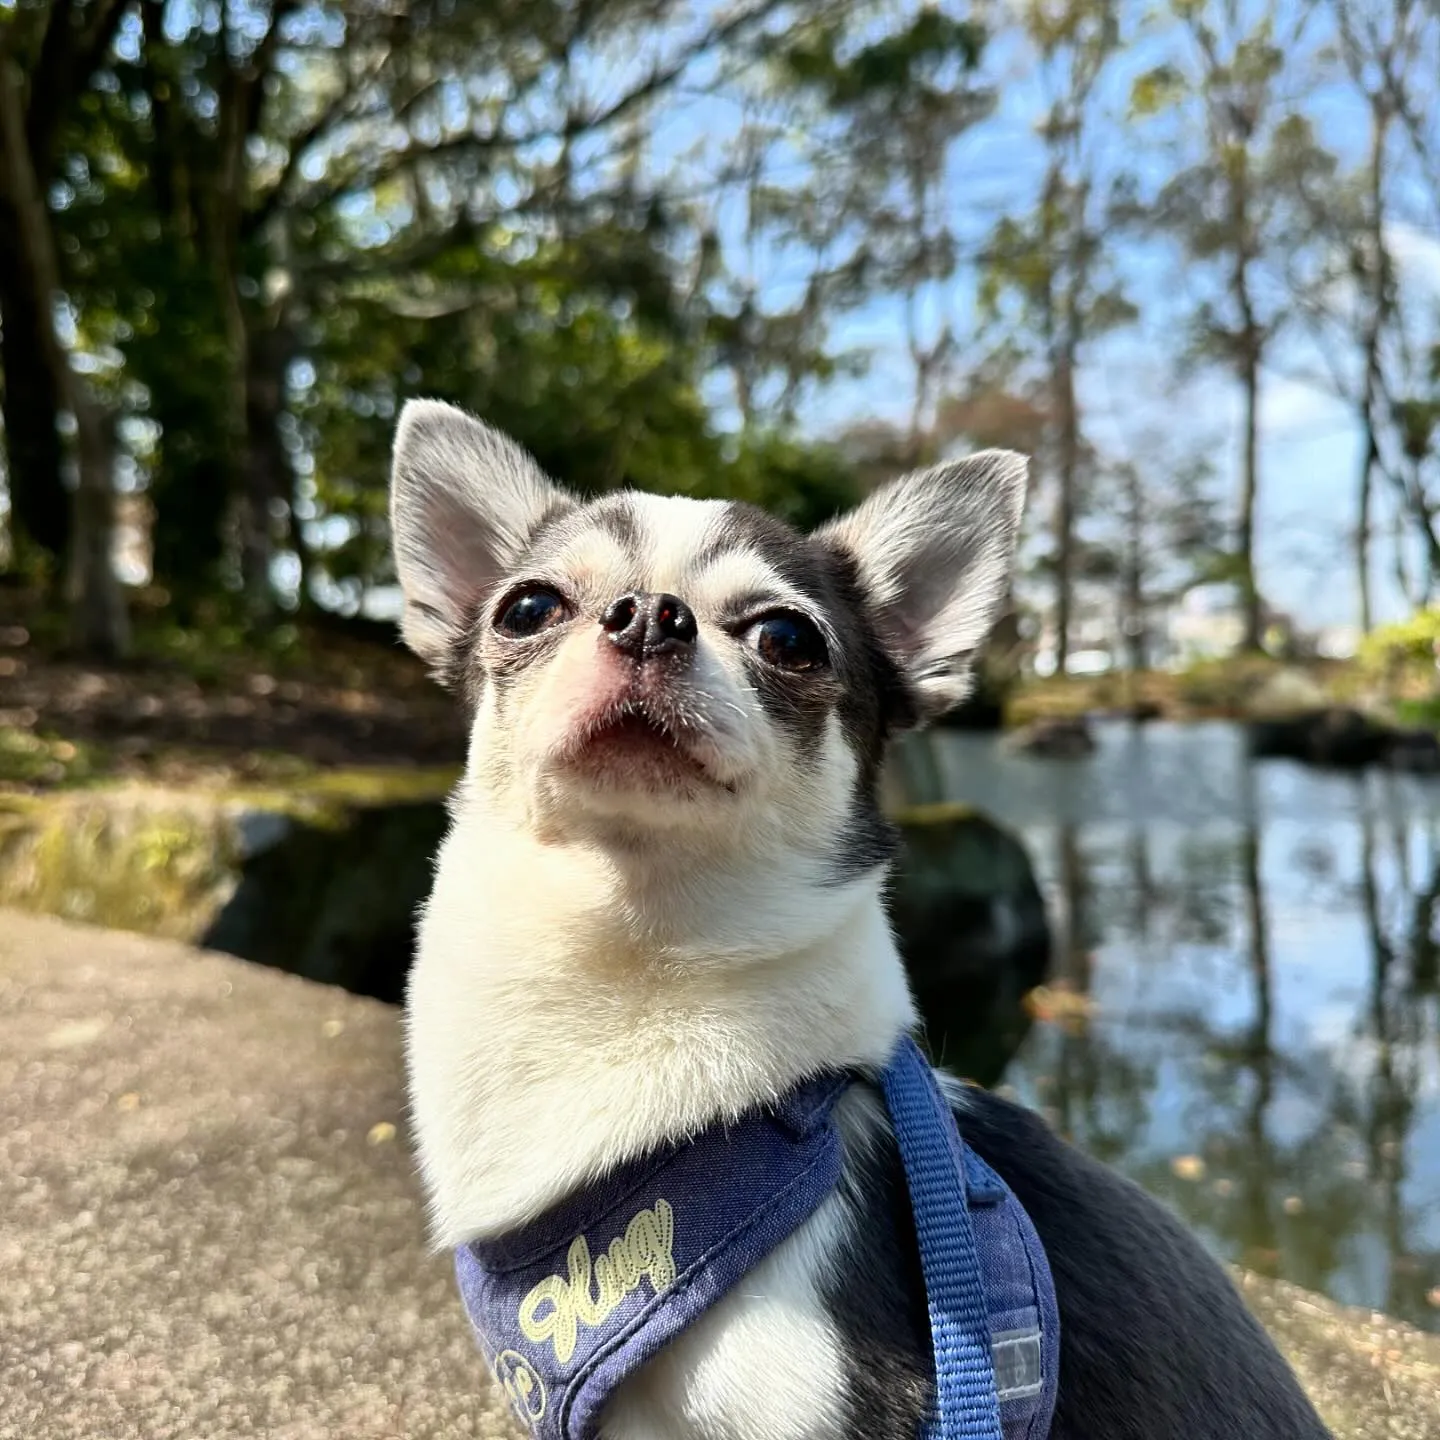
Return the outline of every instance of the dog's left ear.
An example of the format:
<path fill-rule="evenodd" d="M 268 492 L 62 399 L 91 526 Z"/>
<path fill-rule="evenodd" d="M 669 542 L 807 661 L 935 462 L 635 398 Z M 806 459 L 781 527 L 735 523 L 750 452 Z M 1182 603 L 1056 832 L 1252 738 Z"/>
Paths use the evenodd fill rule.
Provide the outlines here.
<path fill-rule="evenodd" d="M 989 450 L 960 461 L 904 476 L 881 487 L 860 505 L 819 530 L 818 537 L 847 551 L 855 560 L 882 639 L 908 678 L 922 724 L 958 704 L 968 692 L 972 655 L 988 635 L 1005 601 L 1016 550 L 1027 483 L 1028 458 L 1012 451 Z"/>
<path fill-rule="evenodd" d="M 437 672 L 443 672 L 448 652 L 474 618 L 476 606 L 518 558 L 541 521 L 573 504 L 573 499 L 546 477 L 531 456 L 509 437 L 451 405 L 431 400 L 412 400 L 402 410 L 394 444 L 390 505 L 393 552 L 404 601 L 401 625 L 404 641 Z"/>

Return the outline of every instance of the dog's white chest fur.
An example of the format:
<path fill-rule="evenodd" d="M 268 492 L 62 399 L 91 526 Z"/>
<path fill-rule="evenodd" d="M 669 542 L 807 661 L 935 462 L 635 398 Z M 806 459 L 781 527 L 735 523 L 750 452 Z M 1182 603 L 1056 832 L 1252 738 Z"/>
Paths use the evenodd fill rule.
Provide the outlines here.
<path fill-rule="evenodd" d="M 846 1370 L 843 1345 L 820 1293 L 826 1269 L 843 1246 L 852 1218 L 837 1193 L 800 1229 L 748 1275 L 745 1280 L 618 1392 L 605 1415 L 606 1440 L 828 1440 L 846 1429 Z"/>
<path fill-rule="evenodd" d="M 736 1115 L 826 1067 L 882 1065 L 914 1013 L 875 882 L 856 883 L 839 932 L 809 938 L 786 954 L 711 956 L 626 953 L 627 931 L 605 922 L 626 903 L 604 868 L 500 832 L 462 800 L 454 827 L 443 846 L 410 980 L 407 1019 L 411 1098 L 436 1237 L 447 1247 L 515 1227 L 616 1165 L 724 1115 Z M 750 910 L 737 893 L 736 912 Z"/>
<path fill-rule="evenodd" d="M 436 1236 L 447 1247 L 514 1228 L 621 1161 L 725 1113 L 737 1114 L 806 1075 L 835 1064 L 882 1064 L 912 1016 L 910 999 L 874 884 L 857 888 L 845 926 L 787 955 L 745 961 L 641 960 L 623 955 L 623 936 L 606 936 L 591 907 L 613 908 L 607 873 L 499 833 L 462 800 L 454 828 L 442 849 L 410 984 L 407 1015 L 412 1104 Z M 849 1218 L 838 1193 L 710 1312 L 618 1392 L 606 1413 L 605 1434 L 615 1440 L 818 1440 L 840 1433 L 844 1380 L 839 1339 L 819 1293 L 827 1258 L 840 1252 Z M 573 943 L 577 930 L 592 937 L 584 948 Z"/>

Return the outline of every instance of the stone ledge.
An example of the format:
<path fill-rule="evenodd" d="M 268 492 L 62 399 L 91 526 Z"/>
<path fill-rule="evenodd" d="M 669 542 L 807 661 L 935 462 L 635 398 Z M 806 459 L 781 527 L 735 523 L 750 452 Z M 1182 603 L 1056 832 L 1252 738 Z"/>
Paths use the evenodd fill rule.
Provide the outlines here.
<path fill-rule="evenodd" d="M 262 1436 L 272 1440 L 432 1440 L 515 1435 L 475 1352 L 444 1257 L 428 1255 L 402 1100 L 397 1012 L 378 1003 L 180 944 L 0 910 L 0 1310 L 0 1437 L 34 1440 L 213 1440 Z M 1249 1276 L 1245 1293 L 1289 1353 L 1343 1440 L 1433 1440 L 1440 1435 L 1440 1339 Z"/>
<path fill-rule="evenodd" d="M 456 1298 L 448 1259 L 425 1253 L 422 1207 L 402 1110 L 398 1021 L 394 1009 L 260 967 L 163 941 L 0 911 L 0 1274 L 0 1436 L 39 1440 L 213 1440 L 254 1436 L 280 1440 L 511 1437 L 505 1409 L 487 1380 Z"/>

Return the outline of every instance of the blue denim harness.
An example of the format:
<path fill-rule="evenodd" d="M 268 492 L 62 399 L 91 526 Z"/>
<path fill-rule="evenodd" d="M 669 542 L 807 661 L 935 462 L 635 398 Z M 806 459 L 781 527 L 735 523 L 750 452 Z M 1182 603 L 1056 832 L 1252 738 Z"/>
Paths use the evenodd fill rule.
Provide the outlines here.
<path fill-rule="evenodd" d="M 460 1291 L 487 1361 L 517 1413 L 538 1440 L 595 1440 L 604 1403 L 618 1386 L 716 1301 L 819 1208 L 839 1180 L 843 1156 L 833 1106 L 856 1076 L 837 1073 L 803 1083 L 779 1101 L 625 1166 L 513 1234 L 461 1247 L 455 1254 Z M 1049 1433 L 1058 1379 L 1059 1323 L 1053 1286 L 1043 1248 L 1024 1210 L 996 1173 L 965 1145 L 928 1062 L 906 1037 L 881 1076 L 907 1179 L 921 1257 L 936 1365 L 935 1411 L 922 1426 L 920 1440 L 1044 1440 Z"/>

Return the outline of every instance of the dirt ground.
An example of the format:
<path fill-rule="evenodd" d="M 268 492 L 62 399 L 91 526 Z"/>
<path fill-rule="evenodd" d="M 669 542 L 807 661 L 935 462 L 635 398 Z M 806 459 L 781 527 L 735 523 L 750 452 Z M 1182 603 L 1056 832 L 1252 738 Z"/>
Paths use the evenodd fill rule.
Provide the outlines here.
<path fill-rule="evenodd" d="M 43 643 L 25 623 L 0 611 L 0 784 L 36 791 L 103 778 L 146 779 L 167 783 L 268 780 L 317 768 L 451 764 L 463 758 L 463 728 L 458 704 L 429 679 L 420 663 L 381 632 L 359 635 L 339 624 L 277 632 L 276 643 L 259 653 L 172 634 L 126 665 L 81 664 Z"/>

